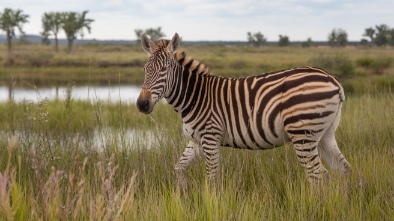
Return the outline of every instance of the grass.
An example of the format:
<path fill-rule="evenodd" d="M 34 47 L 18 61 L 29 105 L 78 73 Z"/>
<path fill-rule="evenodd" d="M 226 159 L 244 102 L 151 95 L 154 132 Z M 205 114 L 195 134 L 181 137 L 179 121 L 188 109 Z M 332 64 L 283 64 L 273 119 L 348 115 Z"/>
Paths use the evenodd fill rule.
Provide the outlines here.
<path fill-rule="evenodd" d="M 261 48 L 214 46 L 184 46 L 185 52 L 209 65 L 214 74 L 235 77 L 299 66 L 315 64 L 332 70 L 342 80 L 347 96 L 343 107 L 341 124 L 337 132 L 339 146 L 351 164 L 353 171 L 349 177 L 344 177 L 330 170 L 330 182 L 321 186 L 312 186 L 308 182 L 291 145 L 265 151 L 251 151 L 222 148 L 220 176 L 216 185 L 209 185 L 205 178 L 205 167 L 202 157 L 185 172 L 188 182 L 188 188 L 185 192 L 177 188 L 173 167 L 188 142 L 182 134 L 181 118 L 167 105 L 159 102 L 151 116 L 139 113 L 135 105 L 128 103 L 108 103 L 97 101 L 75 101 L 70 96 L 63 101 L 50 101 L 44 99 L 37 103 L 8 101 L 0 104 L 0 220 L 274 220 L 394 220 L 394 174 L 392 170 L 394 163 L 394 94 L 392 90 L 394 83 L 394 69 L 392 48 L 329 48 L 265 47 Z M 66 84 L 70 79 L 79 84 L 106 84 L 110 81 L 119 84 L 141 83 L 144 77 L 142 67 L 147 58 L 140 46 L 77 46 L 72 54 L 54 53 L 52 46 L 16 45 L 11 64 L 5 54 L 0 54 L 0 85 L 8 84 L 13 77 L 18 87 L 23 83 L 40 86 Z M 0 51 L 6 51 L 4 46 L 0 46 Z M 339 60 L 345 65 L 336 65 Z"/>
<path fill-rule="evenodd" d="M 141 84 L 144 78 L 143 67 L 148 58 L 140 45 L 98 45 L 76 46 L 72 54 L 67 54 L 64 49 L 59 53 L 54 52 L 53 46 L 35 45 L 15 45 L 13 55 L 8 57 L 5 46 L 0 44 L 0 70 L 0 85 L 8 85 L 12 78 L 17 81 L 16 86 L 27 86 L 26 81 L 30 84 L 39 86 L 58 85 L 66 85 L 69 80 L 75 81 L 78 85 L 85 84 L 108 84 L 108 82 L 116 82 L 122 84 Z M 289 47 L 265 47 L 257 48 L 242 46 L 218 46 L 181 46 L 188 54 L 208 65 L 214 74 L 229 77 L 240 77 L 300 66 L 316 66 L 326 69 L 336 76 L 340 77 L 343 82 L 356 88 L 358 79 L 367 76 L 380 75 L 389 77 L 384 78 L 387 84 L 392 84 L 394 77 L 394 55 L 393 48 L 366 47 L 331 48 L 327 47 L 312 47 L 306 48 L 293 46 Z M 363 87 L 353 90 L 359 91 Z M 370 82 L 374 84 L 380 82 Z"/>
<path fill-rule="evenodd" d="M 38 103 L 21 102 L 17 103 L 9 102 L 0 104 L 0 219 L 8 220 L 226 220 L 394 220 L 394 174 L 392 170 L 394 155 L 394 93 L 348 95 L 343 107 L 341 124 L 337 132 L 339 146 L 352 165 L 353 171 L 348 178 L 330 170 L 330 181 L 322 186 L 314 186 L 308 183 L 303 170 L 297 160 L 291 145 L 265 151 L 251 151 L 222 148 L 220 176 L 216 185 L 209 185 L 205 179 L 205 167 L 202 158 L 195 162 L 185 174 L 188 180 L 188 188 L 185 192 L 177 188 L 173 166 L 187 144 L 182 132 L 180 119 L 168 105 L 161 103 L 156 106 L 154 112 L 149 116 L 139 113 L 134 104 L 120 103 L 111 104 L 99 102 L 77 102 L 69 98 L 64 101 L 42 101 Z"/>

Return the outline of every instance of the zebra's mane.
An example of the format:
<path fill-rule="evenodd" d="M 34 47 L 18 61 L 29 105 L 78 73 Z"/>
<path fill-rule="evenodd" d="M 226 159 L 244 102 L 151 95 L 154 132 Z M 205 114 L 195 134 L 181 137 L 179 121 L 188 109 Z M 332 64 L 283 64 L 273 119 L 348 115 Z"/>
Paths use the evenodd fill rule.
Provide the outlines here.
<path fill-rule="evenodd" d="M 176 59 L 180 65 L 184 67 L 184 70 L 197 75 L 211 75 L 210 68 L 209 70 L 208 66 L 195 59 L 190 56 L 189 56 L 182 50 L 178 50 L 175 55 Z M 160 40 L 156 43 L 159 49 L 159 50 L 166 47 L 170 41 L 162 39 L 163 40 Z"/>

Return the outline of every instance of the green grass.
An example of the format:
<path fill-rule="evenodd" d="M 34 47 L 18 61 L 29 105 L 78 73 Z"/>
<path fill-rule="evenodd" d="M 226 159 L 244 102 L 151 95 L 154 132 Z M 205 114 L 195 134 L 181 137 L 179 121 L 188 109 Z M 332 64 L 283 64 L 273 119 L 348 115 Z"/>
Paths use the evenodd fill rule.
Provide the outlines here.
<path fill-rule="evenodd" d="M 185 174 L 188 180 L 188 188 L 185 192 L 177 188 L 173 167 L 188 142 L 182 133 L 181 120 L 168 105 L 161 103 L 156 106 L 154 112 L 149 116 L 139 113 L 134 104 L 110 104 L 98 102 L 78 102 L 68 98 L 64 101 L 42 101 L 38 103 L 0 103 L 0 220 L 86 220 L 90 219 L 105 220 L 390 220 L 394 219 L 394 145 L 394 93 L 367 93 L 355 96 L 347 96 L 343 107 L 341 124 L 337 132 L 337 139 L 340 147 L 352 166 L 352 173 L 347 177 L 330 170 L 329 182 L 319 187 L 309 184 L 291 145 L 265 151 L 251 151 L 222 148 L 220 176 L 216 185 L 209 185 L 205 178 L 205 167 L 202 158 L 195 162 Z M 131 138 L 130 130 L 139 132 Z"/>
<path fill-rule="evenodd" d="M 305 48 L 293 46 L 289 47 L 265 47 L 257 48 L 242 46 L 180 46 L 188 54 L 209 66 L 213 74 L 228 77 L 238 77 L 252 75 L 299 66 L 318 66 L 341 78 L 342 82 L 354 87 L 360 77 L 379 75 L 384 76 L 377 81 L 375 77 L 370 79 L 372 84 L 378 84 L 383 79 L 387 84 L 392 82 L 394 78 L 394 54 L 392 48 L 364 47 L 331 48 L 327 47 L 313 47 Z M 15 45 L 13 55 L 8 57 L 5 46 L 0 44 L 0 81 L 0 85 L 7 85 L 13 79 L 17 82 L 17 86 L 26 86 L 27 82 L 31 84 L 40 86 L 55 85 L 66 85 L 69 80 L 75 81 L 79 85 L 88 84 L 106 84 L 115 82 L 119 84 L 142 84 L 144 77 L 143 66 L 149 58 L 140 45 L 98 45 L 76 46 L 72 54 L 68 54 L 62 49 L 60 53 L 55 53 L 53 46 L 33 45 Z M 361 86 L 353 91 L 372 92 L 369 90 L 363 91 Z"/>

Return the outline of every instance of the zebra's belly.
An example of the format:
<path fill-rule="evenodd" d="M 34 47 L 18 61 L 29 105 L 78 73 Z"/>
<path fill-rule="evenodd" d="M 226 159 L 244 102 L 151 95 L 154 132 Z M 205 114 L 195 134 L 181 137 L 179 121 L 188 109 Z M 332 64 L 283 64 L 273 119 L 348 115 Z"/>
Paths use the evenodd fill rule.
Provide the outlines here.
<path fill-rule="evenodd" d="M 223 131 L 215 131 L 218 133 L 212 133 L 213 137 L 221 138 L 222 139 L 217 141 L 223 146 L 225 146 L 243 149 L 250 149 L 254 150 L 269 149 L 276 147 L 281 146 L 290 141 L 282 126 L 280 126 L 283 122 L 279 121 L 275 123 L 277 128 L 281 128 L 277 132 L 275 137 L 271 134 L 257 131 L 252 127 L 248 129 L 244 128 L 238 132 L 232 128 L 232 130 L 228 130 L 224 129 Z M 206 134 L 207 128 L 204 128 L 200 131 L 196 130 L 191 124 L 187 124 L 183 123 L 183 132 L 186 137 L 195 142 L 200 144 L 201 133 Z"/>
<path fill-rule="evenodd" d="M 224 142 L 223 146 L 234 147 L 234 148 L 245 149 L 258 150 L 265 149 L 269 149 L 281 146 L 290 141 L 286 134 L 285 135 L 284 131 L 281 133 L 277 133 L 278 137 L 265 136 L 267 137 L 262 137 L 259 135 L 255 134 L 247 135 L 248 136 L 237 134 L 239 135 L 234 135 L 230 133 L 227 133 L 223 140 Z"/>

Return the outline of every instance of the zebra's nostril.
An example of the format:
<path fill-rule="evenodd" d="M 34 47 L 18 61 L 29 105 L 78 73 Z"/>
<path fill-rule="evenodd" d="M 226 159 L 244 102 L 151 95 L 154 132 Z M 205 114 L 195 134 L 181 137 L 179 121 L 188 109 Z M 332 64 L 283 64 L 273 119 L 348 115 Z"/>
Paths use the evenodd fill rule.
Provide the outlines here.
<path fill-rule="evenodd" d="M 149 109 L 149 100 L 137 100 L 137 108 L 142 112 L 147 113 Z"/>

